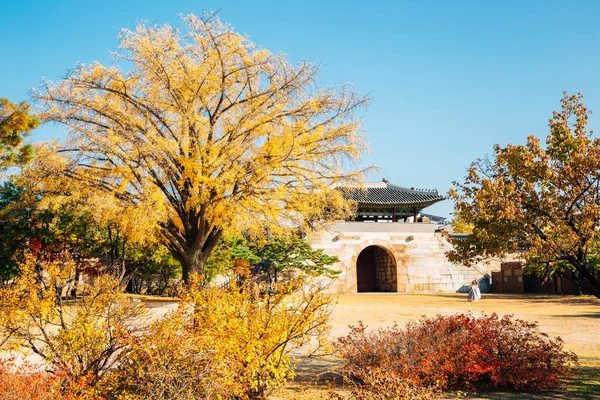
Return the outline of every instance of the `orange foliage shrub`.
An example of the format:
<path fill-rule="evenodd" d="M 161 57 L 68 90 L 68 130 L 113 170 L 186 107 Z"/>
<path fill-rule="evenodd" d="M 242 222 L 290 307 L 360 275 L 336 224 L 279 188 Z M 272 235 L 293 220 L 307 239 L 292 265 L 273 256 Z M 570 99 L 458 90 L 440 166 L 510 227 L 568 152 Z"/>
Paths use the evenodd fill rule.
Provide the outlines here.
<path fill-rule="evenodd" d="M 89 379 L 81 379 L 78 381 L 71 379 L 63 373 L 50 373 L 35 367 L 28 363 L 24 363 L 17 365 L 13 356 L 9 358 L 0 359 L 0 400 L 102 400 L 101 398 L 90 394 Z"/>
<path fill-rule="evenodd" d="M 19 400 L 23 399 L 34 400 L 46 400 L 57 399 L 61 400 L 64 398 L 59 394 L 60 384 L 56 379 L 43 371 L 37 370 L 25 365 L 18 368 L 14 366 L 14 359 L 0 359 L 0 400 Z"/>
<path fill-rule="evenodd" d="M 388 382 L 402 381 L 428 388 L 438 388 L 443 390 L 484 389 L 512 389 L 522 391 L 544 391 L 557 387 L 561 378 L 573 374 L 571 366 L 577 362 L 576 354 L 564 351 L 561 338 L 552 338 L 537 329 L 537 324 L 515 319 L 511 316 L 499 317 L 495 314 L 478 318 L 470 314 L 450 315 L 430 319 L 424 318 L 417 322 L 410 322 L 403 330 L 397 326 L 368 333 L 364 325 L 353 327 L 349 335 L 339 339 L 338 352 L 345 362 L 344 369 L 346 374 L 370 391 L 376 392 L 388 386 Z"/>

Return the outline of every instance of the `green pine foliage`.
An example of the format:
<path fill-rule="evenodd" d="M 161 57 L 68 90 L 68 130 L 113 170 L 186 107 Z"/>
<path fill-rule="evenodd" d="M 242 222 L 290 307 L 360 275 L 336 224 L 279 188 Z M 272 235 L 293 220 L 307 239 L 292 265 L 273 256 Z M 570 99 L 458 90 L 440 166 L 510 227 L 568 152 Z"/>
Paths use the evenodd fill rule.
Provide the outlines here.
<path fill-rule="evenodd" d="M 11 102 L 5 98 L 0 98 L 0 169 L 4 169 L 10 167 L 27 163 L 33 158 L 33 147 L 30 145 L 23 145 L 23 138 L 28 135 L 31 131 L 40 125 L 39 119 L 30 113 L 30 106 L 24 102 L 17 104 Z"/>

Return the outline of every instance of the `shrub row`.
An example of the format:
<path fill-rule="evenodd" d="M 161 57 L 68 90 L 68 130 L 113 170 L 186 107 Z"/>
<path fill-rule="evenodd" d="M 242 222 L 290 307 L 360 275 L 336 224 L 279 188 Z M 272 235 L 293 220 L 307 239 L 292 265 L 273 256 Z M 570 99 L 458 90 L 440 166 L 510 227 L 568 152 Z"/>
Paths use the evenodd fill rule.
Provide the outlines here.
<path fill-rule="evenodd" d="M 0 290 L 0 297 L 4 302 L 0 307 L 0 351 L 20 351 L 27 349 L 41 357 L 44 363 L 40 369 L 18 366 L 12 358 L 0 362 L 0 400 L 25 399 L 91 400 L 202 399 L 261 399 L 295 375 L 289 352 L 305 345 L 326 346 L 328 338 L 331 297 L 322 293 L 323 287 L 310 284 L 300 277 L 284 283 L 272 284 L 269 296 L 264 294 L 267 288 L 252 282 L 233 285 L 227 288 L 201 287 L 198 281 L 183 291 L 176 310 L 160 319 L 151 318 L 141 301 L 126 298 L 120 292 L 116 280 L 102 276 L 76 300 L 65 303 L 57 294 L 64 285 L 67 265 L 46 265 L 43 277 L 36 276 L 32 264 L 28 274 L 23 274 L 10 286 Z"/>

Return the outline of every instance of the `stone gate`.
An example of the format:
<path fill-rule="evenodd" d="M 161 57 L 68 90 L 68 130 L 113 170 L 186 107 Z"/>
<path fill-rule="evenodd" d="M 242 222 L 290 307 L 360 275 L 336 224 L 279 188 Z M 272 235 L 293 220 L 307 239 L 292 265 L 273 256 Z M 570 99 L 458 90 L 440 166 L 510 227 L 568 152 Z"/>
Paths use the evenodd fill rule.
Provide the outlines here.
<path fill-rule="evenodd" d="M 449 263 L 445 254 L 452 246 L 439 231 L 439 225 L 430 221 L 442 222 L 443 218 L 421 213 L 423 209 L 445 199 L 435 190 L 408 188 L 391 184 L 385 179 L 381 182 L 366 183 L 359 186 L 340 186 L 336 187 L 346 200 L 353 202 L 357 205 L 356 212 L 349 221 L 332 224 L 312 240 L 313 247 L 322 249 L 328 254 L 337 256 L 341 260 L 334 267 L 341 271 L 340 277 L 333 284 L 334 291 L 343 292 L 454 292 L 467 291 L 472 280 L 478 280 L 482 291 L 490 290 L 489 279 L 492 269 L 498 269 L 499 265 L 484 263 L 471 267 Z"/>
<path fill-rule="evenodd" d="M 313 247 L 323 249 L 325 253 L 337 256 L 341 261 L 332 267 L 342 272 L 332 285 L 332 290 L 336 292 L 396 292 L 403 293 L 414 292 L 466 292 L 470 282 L 475 279 L 480 282 L 481 289 L 485 292 L 488 288 L 491 271 L 497 269 L 497 265 L 489 263 L 482 263 L 472 267 L 450 263 L 444 253 L 452 248 L 442 233 L 437 231 L 438 225 L 427 223 L 385 223 L 339 222 L 332 225 L 312 241 Z"/>

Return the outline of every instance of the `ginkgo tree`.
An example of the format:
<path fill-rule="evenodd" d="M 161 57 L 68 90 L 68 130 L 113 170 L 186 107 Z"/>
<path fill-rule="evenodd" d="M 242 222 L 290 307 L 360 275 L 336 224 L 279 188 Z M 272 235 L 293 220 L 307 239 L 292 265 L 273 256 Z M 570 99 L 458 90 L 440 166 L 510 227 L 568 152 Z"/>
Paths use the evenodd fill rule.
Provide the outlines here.
<path fill-rule="evenodd" d="M 544 276 L 570 271 L 572 275 L 588 282 L 594 295 L 600 298 L 600 282 L 598 273 L 600 266 L 600 141 L 588 128 L 589 111 L 582 102 L 582 95 L 570 95 L 564 94 L 561 111 L 555 111 L 549 122 L 550 131 L 544 146 L 536 136 L 529 136 L 525 145 L 494 146 L 494 159 L 477 160 L 471 166 L 463 183 L 456 183 L 457 188 L 449 192 L 455 203 L 455 213 L 459 220 L 470 224 L 472 231 L 467 237 L 454 241 L 455 248 L 448 254 L 452 260 L 469 263 L 476 262 L 487 257 L 521 256 L 526 259 L 528 269 Z"/>
<path fill-rule="evenodd" d="M 339 180 L 359 180 L 362 174 L 355 166 L 361 154 L 367 148 L 357 111 L 369 101 L 349 87 L 318 88 L 319 67 L 309 62 L 291 65 L 283 55 L 274 54 L 256 45 L 211 14 L 200 17 L 189 15 L 183 18 L 183 27 L 137 25 L 136 31 L 122 30 L 120 49 L 115 55 L 115 65 L 105 66 L 98 63 L 79 66 L 59 83 L 45 82 L 36 95 L 43 110 L 41 118 L 66 125 L 69 139 L 55 150 L 67 159 L 59 175 L 82 190 L 107 192 L 120 201 L 152 209 L 161 238 L 182 266 L 183 279 L 188 282 L 191 273 L 203 274 L 205 261 L 225 231 L 258 233 L 315 222 L 330 215 L 341 196 L 328 188 Z"/>

